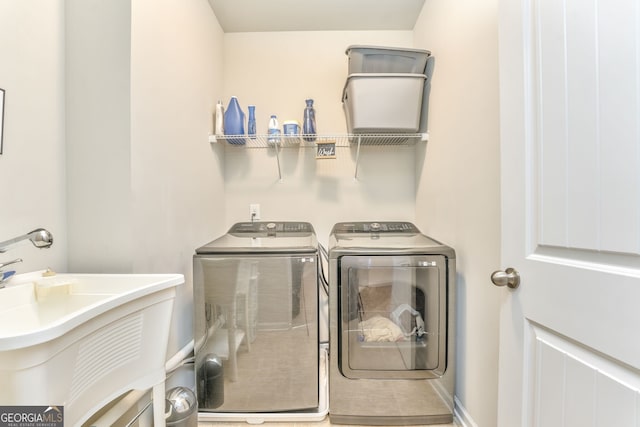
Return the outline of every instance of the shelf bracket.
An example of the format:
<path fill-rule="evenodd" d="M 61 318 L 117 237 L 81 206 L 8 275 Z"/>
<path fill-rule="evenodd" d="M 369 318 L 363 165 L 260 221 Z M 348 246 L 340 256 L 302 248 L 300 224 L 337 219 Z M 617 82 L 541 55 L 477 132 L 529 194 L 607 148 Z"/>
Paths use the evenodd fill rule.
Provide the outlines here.
<path fill-rule="evenodd" d="M 356 161 L 355 167 L 354 180 L 357 180 L 358 178 L 358 172 L 359 162 L 361 143 L 361 136 L 358 136 L 357 140 L 358 140 L 356 156 L 356 158 L 355 163 Z"/>
<path fill-rule="evenodd" d="M 280 160 L 280 152 L 279 145 L 280 147 L 280 142 L 276 142 L 274 145 L 274 147 L 276 151 L 276 155 L 278 172 L 279 180 L 282 181 L 282 176 Z"/>

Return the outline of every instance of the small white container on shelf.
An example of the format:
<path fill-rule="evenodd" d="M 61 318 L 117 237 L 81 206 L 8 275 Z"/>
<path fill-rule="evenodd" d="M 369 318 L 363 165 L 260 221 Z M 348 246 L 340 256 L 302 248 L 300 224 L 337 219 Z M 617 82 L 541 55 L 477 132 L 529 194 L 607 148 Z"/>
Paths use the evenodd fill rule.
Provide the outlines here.
<path fill-rule="evenodd" d="M 271 145 L 279 144 L 281 140 L 280 135 L 281 133 L 276 115 L 271 115 L 268 125 L 268 137 L 267 142 Z"/>
<path fill-rule="evenodd" d="M 300 143 L 300 125 L 298 121 L 294 120 L 287 120 L 283 122 L 283 135 L 286 141 L 290 143 Z"/>

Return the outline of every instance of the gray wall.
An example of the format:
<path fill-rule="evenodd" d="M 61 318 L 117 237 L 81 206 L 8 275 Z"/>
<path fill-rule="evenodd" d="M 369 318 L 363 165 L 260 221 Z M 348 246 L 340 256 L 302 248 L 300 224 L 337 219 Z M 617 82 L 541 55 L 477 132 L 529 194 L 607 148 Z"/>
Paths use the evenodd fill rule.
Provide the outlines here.
<path fill-rule="evenodd" d="M 131 272 L 133 263 L 132 232 L 133 227 L 130 185 L 132 172 L 131 157 L 131 111 L 130 107 L 131 77 L 131 5 L 129 0 L 99 1 L 67 0 L 65 8 L 65 41 L 66 103 L 65 118 L 67 165 L 67 218 L 70 225 L 67 237 L 68 244 L 69 270 L 76 272 Z"/>
<path fill-rule="evenodd" d="M 20 257 L 25 262 L 15 266 L 18 271 L 31 271 L 50 267 L 56 270 L 65 270 L 67 263 L 67 222 L 66 215 L 64 106 L 65 102 L 64 47 L 64 2 L 60 0 L 42 2 L 30 0 L 26 1 L 0 0 L 0 88 L 5 89 L 4 124 L 4 152 L 0 159 L 0 181 L 2 185 L 2 200 L 0 204 L 0 240 L 7 240 L 40 227 L 48 229 L 54 236 L 54 245 L 49 249 L 36 250 L 29 242 L 23 242 L 0 257 L 0 263 Z"/>
<path fill-rule="evenodd" d="M 455 2 L 427 0 L 414 30 L 415 45 L 433 50 L 436 60 L 430 106 L 430 140 L 426 147 L 424 156 L 417 156 L 421 172 L 417 188 L 416 207 L 417 222 L 423 231 L 453 246 L 457 251 L 458 287 L 458 344 L 456 398 L 461 405 L 459 415 L 466 425 L 497 426 L 498 335 L 499 331 L 500 292 L 489 280 L 490 273 L 500 267 L 500 150 L 498 89 L 498 0 L 478 1 L 466 0 Z"/>
<path fill-rule="evenodd" d="M 226 219 L 228 224 L 249 220 L 249 203 L 260 203 L 262 220 L 305 220 L 313 223 L 320 242 L 326 245 L 333 224 L 342 221 L 369 220 L 414 220 L 416 173 L 414 163 L 415 147 L 362 147 L 358 168 L 358 178 L 354 180 L 356 151 L 354 146 L 336 148 L 336 159 L 316 159 L 312 148 L 293 148 L 282 150 L 281 161 L 282 179 L 279 179 L 274 148 L 242 150 L 225 148 Z M 412 31 L 301 31 L 285 32 L 225 33 L 224 80 L 225 106 L 232 95 L 237 96 L 246 113 L 248 104 L 256 105 L 258 133 L 266 133 L 269 116 L 276 113 L 280 121 L 296 120 L 302 123 L 306 97 L 314 99 L 318 132 L 323 135 L 345 135 L 346 123 L 341 100 L 348 73 L 348 58 L 344 52 L 349 45 L 359 44 L 405 46 L 412 44 Z"/>
<path fill-rule="evenodd" d="M 89 272 L 184 273 L 188 282 L 180 291 L 175 312 L 176 329 L 171 338 L 169 354 L 185 345 L 191 338 L 191 257 L 194 248 L 224 231 L 224 197 L 223 168 L 207 140 L 212 127 L 212 114 L 222 86 L 222 32 L 206 0 L 144 2 L 85 0 L 34 2 L 1 0 L 0 5 L 0 45 L 3 55 L 0 71 L 0 87 L 6 90 L 5 121 L 5 154 L 0 157 L 0 179 L 6 185 L 0 223 L 0 241 L 42 226 L 54 234 L 53 248 L 39 251 L 26 242 L 3 256 L 1 262 L 20 256 L 26 261 L 18 267 L 19 273 L 50 267 L 58 271 Z"/>

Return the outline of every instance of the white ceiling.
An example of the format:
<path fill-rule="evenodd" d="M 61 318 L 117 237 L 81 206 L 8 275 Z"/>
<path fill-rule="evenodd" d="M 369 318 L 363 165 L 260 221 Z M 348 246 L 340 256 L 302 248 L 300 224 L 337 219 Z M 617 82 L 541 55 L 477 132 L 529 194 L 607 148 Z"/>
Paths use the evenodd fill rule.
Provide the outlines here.
<path fill-rule="evenodd" d="M 356 31 L 375 30 L 413 30 L 417 18 L 426 0 L 208 0 L 225 33 L 226 32 L 299 31 L 327 31 L 350 30 Z"/>

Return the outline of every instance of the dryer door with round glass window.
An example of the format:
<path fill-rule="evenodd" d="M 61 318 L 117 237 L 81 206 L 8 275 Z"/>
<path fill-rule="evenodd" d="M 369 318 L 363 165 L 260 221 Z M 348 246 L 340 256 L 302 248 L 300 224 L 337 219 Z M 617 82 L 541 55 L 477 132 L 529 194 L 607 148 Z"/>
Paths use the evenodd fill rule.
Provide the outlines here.
<path fill-rule="evenodd" d="M 368 255 L 364 256 L 344 256 L 340 258 L 339 307 L 340 315 L 339 352 L 339 363 L 342 374 L 349 378 L 436 378 L 442 376 L 446 368 L 447 268 L 446 257 L 441 255 Z"/>

